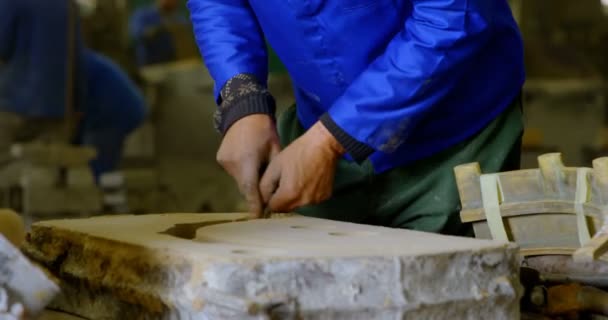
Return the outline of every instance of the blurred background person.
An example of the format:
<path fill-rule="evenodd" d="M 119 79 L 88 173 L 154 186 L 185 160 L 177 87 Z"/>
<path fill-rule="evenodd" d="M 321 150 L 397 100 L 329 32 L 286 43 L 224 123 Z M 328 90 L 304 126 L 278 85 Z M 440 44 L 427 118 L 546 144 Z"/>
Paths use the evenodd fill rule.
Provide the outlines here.
<path fill-rule="evenodd" d="M 135 52 L 137 63 L 140 66 L 170 62 L 177 59 L 175 39 L 171 30 L 172 25 L 186 25 L 190 22 L 186 15 L 182 12 L 179 0 L 157 0 L 154 4 L 137 9 L 133 14 L 130 20 L 129 32 L 135 46 Z"/>
<path fill-rule="evenodd" d="M 86 78 L 86 108 L 83 121 L 76 135 L 76 143 L 93 146 L 98 150 L 98 157 L 91 165 L 96 176 L 116 169 L 121 159 L 124 142 L 129 134 L 142 123 L 147 109 L 145 100 L 129 77 L 113 62 L 106 57 L 91 50 L 85 50 Z"/>
<path fill-rule="evenodd" d="M 96 176 L 113 169 L 118 165 L 124 141 L 128 134 L 140 124 L 145 114 L 145 101 L 135 86 L 123 72 L 109 60 L 86 49 L 82 43 L 77 8 L 71 0 L 0 0 L 0 165 L 8 161 L 11 144 L 38 140 L 89 145 L 97 149 L 98 157 L 92 161 L 91 166 Z"/>

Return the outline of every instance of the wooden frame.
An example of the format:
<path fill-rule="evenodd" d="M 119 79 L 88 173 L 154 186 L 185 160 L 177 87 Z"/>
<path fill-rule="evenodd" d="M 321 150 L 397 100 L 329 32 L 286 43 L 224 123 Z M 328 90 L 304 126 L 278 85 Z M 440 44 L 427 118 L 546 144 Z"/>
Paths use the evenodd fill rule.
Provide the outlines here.
<path fill-rule="evenodd" d="M 492 174 L 482 174 L 478 162 L 459 166 L 454 169 L 462 206 L 461 220 L 466 223 L 473 223 L 476 237 L 518 242 L 523 256 L 572 254 L 576 261 L 589 261 L 599 259 L 608 261 L 608 255 L 603 256 L 608 250 L 608 225 L 606 221 L 608 214 L 608 157 L 593 160 L 593 168 L 584 168 L 564 167 L 560 153 L 552 153 L 539 156 L 539 169 L 524 170 Z"/>

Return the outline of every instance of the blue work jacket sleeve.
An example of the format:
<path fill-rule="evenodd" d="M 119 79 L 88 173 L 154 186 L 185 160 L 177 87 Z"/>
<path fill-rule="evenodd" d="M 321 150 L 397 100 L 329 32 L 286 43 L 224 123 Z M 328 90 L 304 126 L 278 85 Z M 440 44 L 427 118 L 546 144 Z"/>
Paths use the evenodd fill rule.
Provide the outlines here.
<path fill-rule="evenodd" d="M 214 92 L 216 101 L 220 102 L 220 91 L 228 80 L 240 74 L 253 74 L 261 84 L 266 85 L 268 74 L 268 62 L 266 46 L 262 31 L 247 0 L 188 0 L 188 7 L 190 11 L 196 39 L 206 65 L 215 82 Z"/>
<path fill-rule="evenodd" d="M 15 44 L 14 42 L 16 23 L 16 12 L 18 4 L 18 1 L 6 0 L 0 0 L 0 62 L 8 60 L 10 53 L 12 49 Z"/>
<path fill-rule="evenodd" d="M 475 54 L 488 40 L 490 26 L 484 17 L 484 12 L 472 4 L 478 6 L 484 1 L 448 0 L 414 0 L 412 13 L 405 21 L 402 30 L 391 39 L 383 53 L 379 56 L 352 82 L 321 119 L 326 124 L 339 128 L 331 130 L 336 136 L 336 131 L 345 133 L 346 137 L 336 137 L 356 160 L 361 161 L 361 146 L 367 146 L 369 150 L 364 159 L 374 151 L 393 152 L 403 143 L 416 127 L 421 118 L 425 117 L 433 106 L 450 92 L 472 61 Z M 353 155 L 349 149 L 359 150 L 359 156 Z"/>

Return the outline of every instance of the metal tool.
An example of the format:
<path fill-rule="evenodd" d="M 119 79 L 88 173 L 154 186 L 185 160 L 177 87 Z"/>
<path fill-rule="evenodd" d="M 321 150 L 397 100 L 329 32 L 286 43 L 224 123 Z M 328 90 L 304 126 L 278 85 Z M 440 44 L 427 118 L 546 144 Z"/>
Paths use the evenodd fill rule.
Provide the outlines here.
<path fill-rule="evenodd" d="M 597 277 L 579 277 L 568 275 L 557 275 L 553 274 L 545 275 L 532 268 L 521 267 L 520 280 L 525 288 L 525 292 L 522 301 L 522 309 L 544 315 L 553 316 L 571 315 L 581 313 L 589 313 L 608 316 L 608 293 L 595 287 L 571 282 L 572 279 L 590 280 L 597 283 Z M 599 281 L 600 284 L 605 284 L 605 281 Z"/>

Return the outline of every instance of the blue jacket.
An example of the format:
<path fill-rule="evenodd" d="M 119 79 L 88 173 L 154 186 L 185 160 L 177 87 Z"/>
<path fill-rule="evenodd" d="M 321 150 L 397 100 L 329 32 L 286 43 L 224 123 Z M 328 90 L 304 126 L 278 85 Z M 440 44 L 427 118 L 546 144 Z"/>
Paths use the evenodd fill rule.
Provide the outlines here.
<path fill-rule="evenodd" d="M 129 23 L 129 30 L 131 38 L 135 41 L 135 47 L 137 63 L 141 66 L 172 61 L 176 58 L 176 51 L 173 35 L 167 30 L 161 29 L 165 23 L 188 24 L 188 19 L 178 12 L 168 17 L 163 17 L 156 6 L 151 6 L 136 10 L 132 16 Z M 147 36 L 146 33 L 156 28 L 159 28 L 154 36 Z"/>
<path fill-rule="evenodd" d="M 125 136 L 141 124 L 146 114 L 147 107 L 145 99 L 137 86 L 117 64 L 108 58 L 89 49 L 85 49 L 86 72 L 87 78 L 86 82 L 87 88 L 86 100 L 87 104 L 84 121 L 87 131 L 101 132 L 109 130 L 118 132 Z"/>
<path fill-rule="evenodd" d="M 507 108 L 519 95 L 525 78 L 521 37 L 506 0 L 188 0 L 196 36 L 207 66 L 216 82 L 216 95 L 227 80 L 240 73 L 252 73 L 265 82 L 267 78 L 267 53 L 265 47 L 265 37 L 286 66 L 294 82 L 299 120 L 306 129 L 326 113 L 346 134 L 376 151 L 370 157 L 376 171 L 380 172 L 432 155 L 474 135 Z"/>
<path fill-rule="evenodd" d="M 97 178 L 103 173 L 116 169 L 120 161 L 124 142 L 128 134 L 143 122 L 146 112 L 146 104 L 144 98 L 130 78 L 112 60 L 86 49 L 85 56 L 87 75 L 87 109 L 84 116 L 83 122 L 77 135 L 77 143 L 94 146 L 98 152 L 98 156 L 91 164 L 94 173 Z"/>
<path fill-rule="evenodd" d="M 66 84 L 66 64 L 68 57 L 68 0 L 0 0 L 0 110 L 18 113 L 25 116 L 62 118 L 65 110 Z M 84 80 L 84 61 L 77 17 L 74 17 L 74 60 L 75 107 L 81 106 L 84 98 L 85 87 L 77 85 Z"/>

